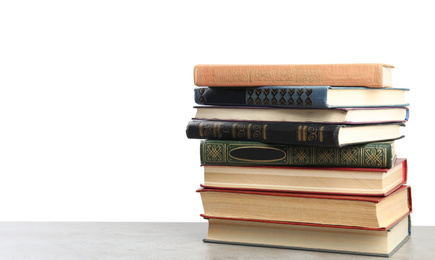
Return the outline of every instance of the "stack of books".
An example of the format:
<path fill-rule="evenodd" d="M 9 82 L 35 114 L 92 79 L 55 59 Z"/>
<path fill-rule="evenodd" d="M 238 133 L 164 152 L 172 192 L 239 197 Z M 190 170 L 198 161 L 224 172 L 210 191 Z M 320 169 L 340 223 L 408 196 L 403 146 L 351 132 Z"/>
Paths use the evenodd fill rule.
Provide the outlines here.
<path fill-rule="evenodd" d="M 410 215 L 412 208 L 410 187 L 405 185 L 407 178 L 407 160 L 396 156 L 394 140 L 401 138 L 400 128 L 408 121 L 408 105 L 405 101 L 405 94 L 408 89 L 392 88 L 391 73 L 393 66 L 382 64 L 319 64 L 315 65 L 197 65 L 194 70 L 196 114 L 188 124 L 186 132 L 188 138 L 202 139 L 200 146 L 201 163 L 204 169 L 204 182 L 198 191 L 201 195 L 204 211 L 202 215 L 209 223 L 208 235 L 204 242 L 273 247 L 382 256 L 391 256 L 410 236 Z"/>

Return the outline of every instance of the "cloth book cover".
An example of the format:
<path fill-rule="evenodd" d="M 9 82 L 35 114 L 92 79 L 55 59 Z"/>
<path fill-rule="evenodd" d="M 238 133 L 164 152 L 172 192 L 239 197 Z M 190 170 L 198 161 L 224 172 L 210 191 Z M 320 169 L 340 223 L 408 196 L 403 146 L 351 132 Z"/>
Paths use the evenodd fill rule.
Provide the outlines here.
<path fill-rule="evenodd" d="M 392 86 L 392 70 L 395 66 L 379 63 L 361 63 L 359 64 L 284 64 L 280 65 L 276 64 L 235 64 L 231 65 L 203 64 L 199 64 L 194 67 L 194 84 L 198 86 L 214 86 L 218 87 L 225 86 L 292 86 L 296 85 L 305 86 L 320 85 L 343 86 L 363 86 L 377 88 Z"/>

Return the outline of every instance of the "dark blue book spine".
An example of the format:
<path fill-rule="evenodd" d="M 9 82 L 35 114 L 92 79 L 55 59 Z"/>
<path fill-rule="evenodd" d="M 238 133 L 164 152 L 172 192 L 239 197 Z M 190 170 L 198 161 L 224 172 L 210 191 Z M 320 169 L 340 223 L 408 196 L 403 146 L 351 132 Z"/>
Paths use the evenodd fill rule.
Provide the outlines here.
<path fill-rule="evenodd" d="M 273 122 L 258 122 L 236 121 L 224 121 L 202 120 L 191 120 L 186 129 L 187 138 L 196 139 L 228 140 L 249 141 L 257 141 L 265 143 L 280 144 L 297 144 L 306 145 L 329 146 L 339 146 L 338 139 L 338 131 L 342 125 L 330 125 L 308 124 Z"/>
<path fill-rule="evenodd" d="M 266 87 L 244 88 L 227 88 L 223 87 L 213 88 L 195 88 L 195 103 L 202 105 L 207 105 L 258 106 L 290 107 L 297 108 L 305 107 L 308 108 L 328 108 L 327 97 L 329 86 L 313 86 L 305 87 Z"/>

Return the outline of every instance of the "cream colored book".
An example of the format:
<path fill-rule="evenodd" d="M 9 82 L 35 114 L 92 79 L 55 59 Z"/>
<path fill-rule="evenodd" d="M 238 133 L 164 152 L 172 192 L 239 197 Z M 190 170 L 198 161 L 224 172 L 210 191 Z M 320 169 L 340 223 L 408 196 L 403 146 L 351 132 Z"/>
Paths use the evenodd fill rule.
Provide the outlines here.
<path fill-rule="evenodd" d="M 407 159 L 397 159 L 395 165 L 391 169 L 371 168 L 359 168 L 307 167 L 279 167 L 245 166 L 219 166 L 207 165 L 203 166 L 204 170 L 204 187 L 211 188 L 240 189 L 251 190 L 280 191 L 285 191 L 311 193 L 342 194 L 372 196 L 384 196 L 389 194 L 407 181 Z"/>
<path fill-rule="evenodd" d="M 209 223 L 208 234 L 205 242 L 250 246 L 254 246 L 282 248 L 339 253 L 391 257 L 411 236 L 411 226 L 410 217 L 408 216 L 399 221 L 389 229 L 367 230 L 356 227 L 350 228 L 321 226 L 309 224 L 299 225 L 286 222 L 261 221 L 257 220 L 243 220 L 216 218 L 205 216 Z"/>

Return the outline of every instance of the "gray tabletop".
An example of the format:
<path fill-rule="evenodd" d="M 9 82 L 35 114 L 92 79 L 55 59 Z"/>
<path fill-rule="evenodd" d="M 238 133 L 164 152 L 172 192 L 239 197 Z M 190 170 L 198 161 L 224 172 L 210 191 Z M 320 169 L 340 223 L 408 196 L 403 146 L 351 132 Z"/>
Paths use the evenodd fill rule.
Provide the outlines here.
<path fill-rule="evenodd" d="M 108 223 L 22 222 L 0 222 L 0 259 L 42 259 L 47 260 L 54 259 L 59 260 L 78 259 L 82 260 L 139 259 L 337 259 L 376 259 L 379 257 L 370 257 L 296 250 L 213 244 L 201 242 L 207 232 L 207 223 Z M 428 227 L 418 226 L 413 228 L 411 238 L 391 259 L 435 259 L 435 227 Z"/>

